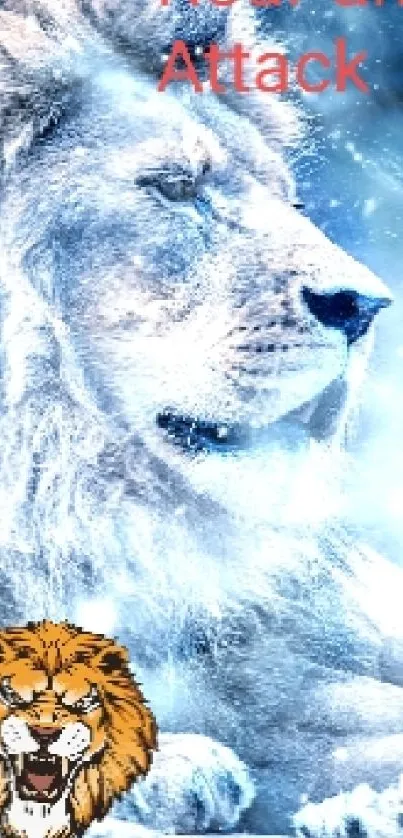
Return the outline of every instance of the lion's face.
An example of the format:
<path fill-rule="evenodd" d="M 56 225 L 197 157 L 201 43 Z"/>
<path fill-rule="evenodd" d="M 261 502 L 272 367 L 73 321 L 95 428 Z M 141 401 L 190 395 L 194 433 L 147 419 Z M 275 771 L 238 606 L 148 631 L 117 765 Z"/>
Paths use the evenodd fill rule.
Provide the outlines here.
<path fill-rule="evenodd" d="M 111 67 L 93 81 L 94 109 L 74 140 L 64 147 L 62 160 L 69 183 L 51 237 L 57 295 L 90 382 L 96 385 L 102 405 L 145 435 L 158 435 L 157 424 L 185 445 L 224 441 L 270 425 L 301 410 L 310 420 L 323 393 L 336 382 L 333 413 L 341 408 L 352 359 L 367 340 L 375 313 L 391 299 L 383 283 L 334 245 L 297 210 L 293 184 L 281 150 L 258 132 L 255 126 L 220 103 L 205 103 L 169 93 L 157 94 L 152 83 Z M 53 197 L 60 183 L 61 159 L 58 153 L 53 167 L 51 146 L 43 151 L 42 188 Z M 90 148 L 91 125 L 96 125 L 103 141 Z"/>
<path fill-rule="evenodd" d="M 22 269 L 67 325 L 86 381 L 97 396 L 101 408 L 152 443 L 162 438 L 164 430 L 184 448 L 241 441 L 290 417 L 318 437 L 331 435 L 343 411 L 352 376 L 355 356 L 364 355 L 375 314 L 391 300 L 382 282 L 332 243 L 298 210 L 298 202 L 285 151 L 293 108 L 269 98 L 257 113 L 255 100 L 192 94 L 187 86 L 173 85 L 163 93 L 156 92 L 156 78 L 110 52 L 93 61 L 88 53 L 84 85 L 59 123 L 51 110 L 51 123 L 10 179 L 2 215 L 7 218 L 12 242 L 5 233 L 7 249 L 21 252 Z"/>
<path fill-rule="evenodd" d="M 124 650 L 101 637 L 85 633 L 71 626 L 42 623 L 23 629 L 8 630 L 0 635 L 2 655 L 0 666 L 0 736 L 3 761 L 3 796 L 6 800 L 2 821 L 17 831 L 24 829 L 30 834 L 35 820 L 46 819 L 54 828 L 61 802 L 75 831 L 88 825 L 94 817 L 101 817 L 108 809 L 115 796 L 127 789 L 136 776 L 147 773 L 155 743 L 155 724 L 151 713 L 145 706 L 140 692 L 130 675 Z"/>

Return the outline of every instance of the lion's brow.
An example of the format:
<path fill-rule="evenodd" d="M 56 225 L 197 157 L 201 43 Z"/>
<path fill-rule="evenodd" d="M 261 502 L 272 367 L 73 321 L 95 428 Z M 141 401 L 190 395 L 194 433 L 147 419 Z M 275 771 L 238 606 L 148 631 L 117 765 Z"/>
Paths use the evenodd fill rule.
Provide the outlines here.
<path fill-rule="evenodd" d="M 102 636 L 88 635 L 84 632 L 72 636 L 68 629 L 55 635 L 52 626 L 46 625 L 32 627 L 32 631 L 16 628 L 10 629 L 3 633 L 3 637 L 13 657 L 19 659 L 29 659 L 37 666 L 44 668 L 48 675 L 52 675 L 60 671 L 73 662 L 88 662 L 95 653 L 101 651 L 109 645 Z"/>

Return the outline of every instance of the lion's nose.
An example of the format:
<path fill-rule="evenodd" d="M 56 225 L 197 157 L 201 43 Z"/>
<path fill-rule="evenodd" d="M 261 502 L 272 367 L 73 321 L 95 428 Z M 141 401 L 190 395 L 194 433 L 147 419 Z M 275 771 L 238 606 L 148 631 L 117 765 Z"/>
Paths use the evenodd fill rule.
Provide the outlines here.
<path fill-rule="evenodd" d="M 47 747 L 51 744 L 57 740 L 61 732 L 61 728 L 51 727 L 30 727 L 30 732 L 32 736 L 38 744 L 42 747 Z"/>
<path fill-rule="evenodd" d="M 352 344 L 366 333 L 371 323 L 378 312 L 392 303 L 391 297 L 373 297 L 360 294 L 352 290 L 338 290 L 334 292 L 319 293 L 305 286 L 302 290 L 302 297 L 309 310 L 321 324 L 329 328 L 337 329 L 345 334 L 348 345 Z"/>

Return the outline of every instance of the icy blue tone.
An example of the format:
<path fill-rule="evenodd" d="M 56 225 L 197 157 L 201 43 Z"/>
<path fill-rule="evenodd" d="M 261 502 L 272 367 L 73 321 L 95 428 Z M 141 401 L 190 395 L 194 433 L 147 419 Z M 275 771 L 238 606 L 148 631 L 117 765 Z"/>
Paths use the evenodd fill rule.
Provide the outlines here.
<path fill-rule="evenodd" d="M 242 831 L 287 834 L 295 820 L 314 837 L 361 829 L 362 808 L 386 807 L 403 765 L 402 450 L 401 222 L 402 136 L 399 83 L 377 23 L 401 32 L 403 9 L 362 10 L 332 14 L 330 3 L 267 15 L 261 27 L 275 28 L 294 51 L 330 47 L 331 38 L 347 29 L 352 50 L 365 47 L 382 61 L 365 69 L 374 82 L 371 95 L 305 97 L 301 111 L 310 115 L 302 137 L 293 106 L 274 100 L 261 109 L 253 100 L 199 98 L 181 88 L 161 97 L 155 90 L 155 77 L 136 66 L 146 48 L 157 65 L 166 46 L 164 33 L 133 0 L 115 3 L 105 24 L 102 0 L 93 4 L 101 35 L 88 40 L 64 18 L 55 0 L 43 0 L 62 31 L 58 69 L 41 76 L 46 48 L 26 74 L 23 61 L 11 60 L 5 79 L 3 169 L 1 241 L 1 623 L 65 617 L 91 630 L 118 636 L 129 648 L 133 667 L 162 729 L 160 752 L 149 776 L 91 836 L 144 836 L 143 825 L 168 832 Z M 223 35 L 222 17 L 211 10 L 177 17 L 165 38 L 189 32 L 195 44 Z M 393 799 L 386 816 L 397 830 L 400 812 Z M 22 78 L 28 103 L 24 109 L 14 94 Z M 248 37 L 248 22 L 242 18 L 234 37 Z"/>

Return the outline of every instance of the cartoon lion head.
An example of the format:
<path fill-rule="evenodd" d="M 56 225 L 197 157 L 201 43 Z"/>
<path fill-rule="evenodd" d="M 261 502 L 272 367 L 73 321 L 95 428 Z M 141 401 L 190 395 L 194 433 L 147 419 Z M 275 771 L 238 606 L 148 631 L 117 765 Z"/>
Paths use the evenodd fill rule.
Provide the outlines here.
<path fill-rule="evenodd" d="M 135 779 L 149 770 L 153 751 L 156 747 L 156 726 L 154 718 L 129 670 L 128 657 L 125 649 L 103 636 L 91 634 L 66 623 L 43 622 L 29 624 L 24 628 L 8 629 L 0 633 L 0 732 L 2 761 L 0 772 L 0 806 L 4 833 L 13 838 L 35 838 L 80 835 L 92 821 L 103 817 L 116 797 L 126 790 Z"/>

